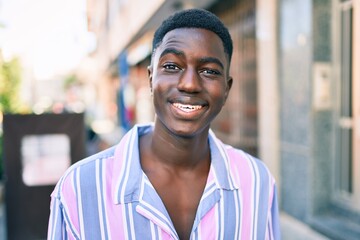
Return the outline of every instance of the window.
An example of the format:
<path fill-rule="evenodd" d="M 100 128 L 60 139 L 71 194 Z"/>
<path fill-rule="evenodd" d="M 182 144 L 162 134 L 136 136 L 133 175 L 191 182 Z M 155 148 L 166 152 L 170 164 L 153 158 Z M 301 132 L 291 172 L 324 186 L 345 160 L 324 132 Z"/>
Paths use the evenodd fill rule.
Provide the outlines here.
<path fill-rule="evenodd" d="M 355 43 L 360 41 L 357 28 L 360 28 L 358 21 L 359 16 L 354 15 L 358 2 L 353 0 L 337 0 L 335 4 L 336 16 L 335 43 L 334 59 L 338 70 L 336 75 L 337 95 L 336 124 L 335 129 L 336 134 L 335 141 L 335 158 L 334 171 L 335 175 L 333 187 L 334 187 L 334 201 L 344 203 L 352 208 L 360 209 L 360 177 L 359 179 L 360 171 L 360 144 L 360 136 L 359 132 L 360 127 L 359 100 L 360 93 L 359 84 L 359 78 L 360 76 L 355 67 L 360 64 L 359 59 L 359 51 L 356 47 Z"/>
<path fill-rule="evenodd" d="M 66 169 L 70 166 L 71 161 L 70 150 L 70 138 L 64 134 L 42 134 L 40 135 L 27 135 L 22 138 L 21 143 L 22 169 L 22 178 L 24 183 L 28 186 L 55 185 L 56 183 L 64 173 Z"/>

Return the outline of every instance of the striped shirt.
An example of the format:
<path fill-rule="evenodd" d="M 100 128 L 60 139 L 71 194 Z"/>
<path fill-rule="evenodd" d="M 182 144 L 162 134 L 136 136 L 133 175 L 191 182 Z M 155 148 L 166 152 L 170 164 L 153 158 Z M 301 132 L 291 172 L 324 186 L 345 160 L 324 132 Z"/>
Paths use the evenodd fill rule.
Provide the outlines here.
<path fill-rule="evenodd" d="M 141 168 L 139 156 L 139 136 L 143 135 L 152 130 L 153 125 L 137 125 L 122 138 L 118 145 L 80 161 L 70 167 L 59 181 L 51 195 L 51 211 L 48 230 L 48 239 L 138 239 L 142 240 L 151 239 L 179 239 L 170 217 L 162 201 L 149 180 Z M 210 130 L 209 139 L 211 154 L 211 165 L 206 185 L 197 210 L 192 229 L 190 239 L 232 239 L 242 239 L 246 240 L 255 239 L 280 239 L 278 212 L 275 181 L 263 163 L 242 151 L 223 144 Z"/>

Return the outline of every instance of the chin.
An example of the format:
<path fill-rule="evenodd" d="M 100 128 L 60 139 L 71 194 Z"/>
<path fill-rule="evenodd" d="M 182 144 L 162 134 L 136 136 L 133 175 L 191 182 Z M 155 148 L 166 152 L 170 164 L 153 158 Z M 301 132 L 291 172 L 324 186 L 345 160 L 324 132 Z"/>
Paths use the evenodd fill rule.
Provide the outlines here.
<path fill-rule="evenodd" d="M 208 132 L 208 127 L 198 126 L 194 126 L 192 123 L 190 127 L 189 124 L 185 124 L 181 126 L 178 126 L 181 124 L 174 126 L 169 128 L 169 129 L 171 132 L 173 134 L 180 137 L 185 138 L 192 138 L 205 132 L 205 131 Z"/>

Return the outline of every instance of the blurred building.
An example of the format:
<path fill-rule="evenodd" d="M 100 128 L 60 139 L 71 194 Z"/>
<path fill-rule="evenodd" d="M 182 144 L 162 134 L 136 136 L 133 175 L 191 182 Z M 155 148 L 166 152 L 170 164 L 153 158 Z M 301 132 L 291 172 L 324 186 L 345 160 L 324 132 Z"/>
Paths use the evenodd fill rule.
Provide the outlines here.
<path fill-rule="evenodd" d="M 150 101 L 150 95 L 146 68 L 150 62 L 152 34 L 163 19 L 177 10 L 192 7 L 206 8 L 219 16 L 228 27 L 233 37 L 234 47 L 231 74 L 235 80 L 226 106 L 213 124 L 213 129 L 224 141 L 258 156 L 268 165 L 278 181 L 281 210 L 285 212 L 332 239 L 360 239 L 360 71 L 357 67 L 360 61 L 360 24 L 360 2 L 356 0 L 241 0 L 202 0 L 198 1 L 174 0 L 132 0 L 87 0 L 89 30 L 96 34 L 97 47 L 86 62 L 92 70 L 80 72 L 96 85 L 100 102 L 104 103 L 104 111 L 125 130 L 137 122 L 152 121 L 154 114 Z"/>

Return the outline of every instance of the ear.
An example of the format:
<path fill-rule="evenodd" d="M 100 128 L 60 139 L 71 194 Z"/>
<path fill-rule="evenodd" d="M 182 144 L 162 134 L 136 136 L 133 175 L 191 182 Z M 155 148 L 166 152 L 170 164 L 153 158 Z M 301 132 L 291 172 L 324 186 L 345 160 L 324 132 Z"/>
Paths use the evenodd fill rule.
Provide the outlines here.
<path fill-rule="evenodd" d="M 152 85 L 152 73 L 153 75 L 152 70 L 152 65 L 149 65 L 147 68 L 149 81 L 150 89 L 152 95 L 152 88 L 153 90 Z"/>
<path fill-rule="evenodd" d="M 230 77 L 227 79 L 226 86 L 226 90 L 225 94 L 224 103 L 224 105 L 228 97 L 231 87 L 232 87 L 233 79 L 234 78 Z"/>

